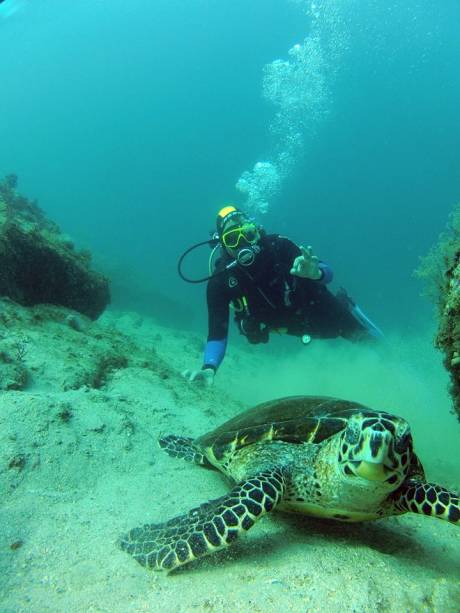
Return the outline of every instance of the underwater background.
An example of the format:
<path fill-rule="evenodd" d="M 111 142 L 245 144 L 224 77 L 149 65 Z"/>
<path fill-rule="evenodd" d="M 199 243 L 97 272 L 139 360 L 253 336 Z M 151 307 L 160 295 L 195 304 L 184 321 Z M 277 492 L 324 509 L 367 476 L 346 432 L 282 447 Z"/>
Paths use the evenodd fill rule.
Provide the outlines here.
<path fill-rule="evenodd" d="M 396 1 L 182 0 L 88 1 L 64 4 L 58 0 L 6 0 L 0 6 L 0 174 L 18 173 L 20 190 L 33 199 L 81 246 L 90 248 L 114 282 L 115 301 L 165 317 L 170 324 L 205 330 L 204 286 L 185 286 L 176 273 L 177 258 L 188 246 L 208 238 L 219 206 L 231 200 L 244 207 L 249 193 L 235 188 L 240 177 L 247 172 L 256 192 L 250 210 L 268 231 L 284 233 L 297 242 L 308 244 L 335 269 L 336 278 L 381 327 L 406 332 L 426 325 L 433 308 L 421 297 L 422 285 L 411 273 L 445 225 L 450 208 L 460 199 L 459 109 L 460 6 L 456 0 L 434 3 L 420 0 Z M 208 252 L 206 246 L 189 260 L 187 270 L 194 277 L 206 275 Z M 256 163 L 274 162 L 275 183 L 253 171 Z M 135 289 L 151 287 L 167 298 L 154 304 Z M 172 308 L 170 301 L 186 302 L 188 308 Z"/>
<path fill-rule="evenodd" d="M 77 0 L 3 0 L 0 4 L 0 178 L 13 172 L 19 176 L 18 193 L 33 199 L 77 246 L 92 251 L 94 268 L 110 277 L 114 304 L 95 322 L 57 305 L 25 306 L 0 298 L 0 613 L 171 613 L 247 611 L 311 613 L 457 613 L 460 609 L 460 532 L 457 526 L 413 513 L 355 525 L 280 513 L 265 518 L 235 545 L 167 576 L 145 570 L 118 548 L 119 535 L 146 522 L 162 522 L 229 490 L 221 475 L 168 457 L 157 448 L 160 433 L 197 437 L 259 402 L 296 394 L 336 396 L 408 418 L 427 479 L 457 492 L 460 488 L 458 457 L 460 427 L 449 392 L 449 378 L 434 342 L 438 322 L 434 304 L 424 296 L 424 282 L 413 273 L 445 227 L 454 205 L 460 201 L 460 36 L 460 3 L 456 0 L 435 3 L 423 0 Z M 385 334 L 387 342 L 370 346 L 333 338 L 303 346 L 296 337 L 274 336 L 266 346 L 249 346 L 232 326 L 226 357 L 210 389 L 188 384 L 181 371 L 201 367 L 206 328 L 205 284 L 187 285 L 177 275 L 177 260 L 187 248 L 210 237 L 219 207 L 235 201 L 270 232 L 278 232 L 314 249 L 335 271 L 334 290 L 343 285 Z M 205 245 L 189 255 L 183 267 L 188 277 L 206 277 L 211 250 Z M 441 246 L 425 266 L 437 265 L 445 252 Z"/>

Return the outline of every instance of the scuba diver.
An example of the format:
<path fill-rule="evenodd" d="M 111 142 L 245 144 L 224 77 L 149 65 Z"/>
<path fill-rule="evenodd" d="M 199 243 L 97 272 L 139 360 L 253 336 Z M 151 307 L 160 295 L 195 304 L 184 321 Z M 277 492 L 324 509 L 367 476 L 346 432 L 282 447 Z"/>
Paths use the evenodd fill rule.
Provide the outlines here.
<path fill-rule="evenodd" d="M 268 343 L 270 332 L 282 332 L 300 337 L 304 344 L 308 344 L 312 338 L 333 338 L 341 336 L 352 341 L 358 341 L 383 338 L 383 334 L 364 314 L 342 288 L 335 296 L 327 287 L 333 276 L 331 268 L 314 254 L 311 247 L 298 246 L 286 237 L 275 234 L 267 234 L 263 228 L 255 223 L 242 211 L 233 205 L 226 205 L 218 213 L 214 240 L 204 242 L 220 247 L 221 255 L 215 264 L 215 268 L 208 278 L 192 281 L 184 276 L 181 271 L 182 260 L 189 251 L 202 244 L 196 245 L 185 252 L 179 262 L 179 273 L 184 280 L 194 282 L 207 281 L 208 335 L 204 353 L 203 365 L 200 370 L 187 370 L 182 373 L 189 381 L 212 385 L 217 370 L 224 358 L 227 344 L 230 306 L 233 307 L 235 321 L 240 331 L 250 343 Z"/>

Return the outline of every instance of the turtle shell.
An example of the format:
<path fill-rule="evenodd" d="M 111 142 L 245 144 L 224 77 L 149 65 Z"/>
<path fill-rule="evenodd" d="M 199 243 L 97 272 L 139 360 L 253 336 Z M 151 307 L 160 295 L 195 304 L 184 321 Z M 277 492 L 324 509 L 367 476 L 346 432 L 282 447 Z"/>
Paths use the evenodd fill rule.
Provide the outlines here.
<path fill-rule="evenodd" d="M 227 455 L 242 447 L 264 441 L 281 441 L 299 444 L 307 442 L 317 444 L 332 436 L 346 427 L 348 419 L 353 415 L 359 413 L 366 417 L 370 417 L 381 414 L 355 402 L 328 397 L 304 396 L 292 396 L 262 403 L 236 416 L 212 431 L 196 439 L 194 443 L 206 453 L 211 452 L 217 462 L 224 459 Z"/>

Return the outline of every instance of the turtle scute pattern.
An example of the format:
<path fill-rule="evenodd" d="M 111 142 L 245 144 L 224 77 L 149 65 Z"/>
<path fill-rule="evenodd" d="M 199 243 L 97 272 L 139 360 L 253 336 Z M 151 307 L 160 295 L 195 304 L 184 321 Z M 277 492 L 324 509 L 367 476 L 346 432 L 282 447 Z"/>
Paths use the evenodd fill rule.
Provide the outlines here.
<path fill-rule="evenodd" d="M 423 467 L 414 450 L 409 426 L 405 420 L 389 413 L 373 410 L 359 404 L 334 398 L 297 396 L 263 403 L 235 417 L 214 430 L 196 439 L 171 435 L 160 438 L 160 445 L 169 455 L 204 466 L 217 468 L 235 483 L 229 494 L 205 503 L 164 523 L 148 524 L 130 531 L 120 539 L 120 546 L 145 567 L 169 571 L 229 545 L 253 526 L 258 519 L 277 508 L 344 521 L 363 521 L 411 512 L 439 518 L 456 525 L 460 525 L 460 504 L 458 495 L 439 485 L 426 482 Z"/>
<path fill-rule="evenodd" d="M 152 524 L 131 530 L 120 542 L 121 548 L 131 554 L 141 565 L 161 570 L 169 570 L 220 549 L 232 543 L 242 531 L 246 531 L 253 526 L 256 520 L 274 508 L 282 496 L 285 488 L 285 479 L 281 470 L 263 473 L 234 488 L 226 495 L 205 503 L 183 515 L 174 518 L 163 524 Z"/>
<path fill-rule="evenodd" d="M 402 493 L 398 491 L 395 496 L 396 500 L 395 507 L 402 512 L 412 511 L 411 512 L 439 518 L 454 524 L 460 524 L 460 496 L 437 484 L 419 482 L 414 480 L 407 483 Z"/>

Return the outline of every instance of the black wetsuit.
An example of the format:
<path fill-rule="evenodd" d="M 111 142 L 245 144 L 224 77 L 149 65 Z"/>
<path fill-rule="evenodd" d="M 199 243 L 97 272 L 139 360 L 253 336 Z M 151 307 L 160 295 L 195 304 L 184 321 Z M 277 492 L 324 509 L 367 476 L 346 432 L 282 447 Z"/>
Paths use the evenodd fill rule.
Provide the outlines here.
<path fill-rule="evenodd" d="M 262 236 L 258 244 L 261 250 L 249 267 L 237 266 L 214 276 L 208 281 L 207 297 L 209 324 L 208 345 L 208 356 L 205 351 L 204 365 L 217 368 L 224 355 L 217 355 L 219 349 L 224 351 L 228 332 L 230 302 L 234 307 L 235 318 L 242 333 L 253 343 L 267 342 L 270 330 L 283 329 L 289 334 L 301 336 L 307 334 L 312 337 L 331 338 L 339 336 L 354 339 L 367 335 L 367 330 L 351 313 L 346 300 L 340 300 L 328 290 L 322 278 L 317 281 L 298 277 L 289 273 L 295 258 L 301 254 L 300 248 L 287 238 L 275 234 Z M 232 260 L 226 255 L 217 263 L 216 273 Z M 320 264 L 325 278 L 331 271 L 326 264 Z M 220 348 L 218 343 L 225 344 Z"/>

